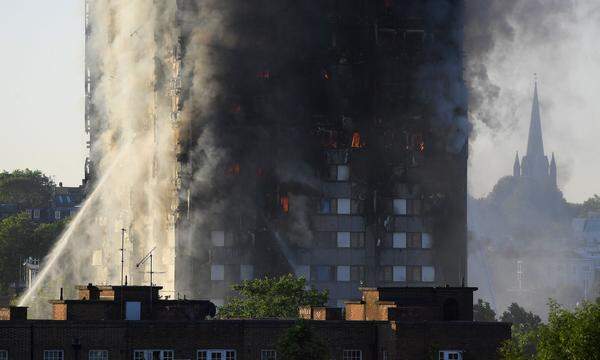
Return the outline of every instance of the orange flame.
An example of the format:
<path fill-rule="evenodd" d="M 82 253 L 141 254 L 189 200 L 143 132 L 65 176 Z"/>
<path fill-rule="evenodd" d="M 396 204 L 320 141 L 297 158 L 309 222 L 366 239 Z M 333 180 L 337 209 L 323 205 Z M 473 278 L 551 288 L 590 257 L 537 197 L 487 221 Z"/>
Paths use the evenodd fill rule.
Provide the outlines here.
<path fill-rule="evenodd" d="M 361 136 L 359 132 L 354 132 L 352 138 L 351 148 L 361 148 L 365 145 L 361 142 Z"/>
<path fill-rule="evenodd" d="M 280 204 L 282 209 L 284 213 L 288 213 L 289 211 L 289 198 L 286 194 L 286 196 L 281 196 L 280 199 Z"/>
<path fill-rule="evenodd" d="M 228 167 L 226 171 L 226 174 L 232 176 L 236 176 L 240 174 L 240 169 L 241 171 L 240 165 L 239 163 L 235 163 Z"/>

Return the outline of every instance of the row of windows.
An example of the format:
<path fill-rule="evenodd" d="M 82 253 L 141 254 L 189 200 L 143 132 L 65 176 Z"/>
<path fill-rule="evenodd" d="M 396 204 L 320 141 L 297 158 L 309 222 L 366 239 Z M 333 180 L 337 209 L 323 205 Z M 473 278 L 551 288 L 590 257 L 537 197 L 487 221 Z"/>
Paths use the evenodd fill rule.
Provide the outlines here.
<path fill-rule="evenodd" d="M 197 351 L 196 360 L 236 360 L 236 351 L 231 349 L 205 349 Z M 164 350 L 154 349 L 152 350 L 134 350 L 133 360 L 175 360 L 174 350 Z M 44 350 L 44 360 L 64 360 L 64 350 Z M 108 350 L 89 350 L 88 360 L 108 360 Z M 343 360 L 362 360 L 362 350 L 343 350 Z M 261 350 L 260 357 L 261 360 L 277 360 L 277 354 L 276 350 Z M 4 350 L 0 350 L 0 360 L 8 360 L 8 352 Z"/>
<path fill-rule="evenodd" d="M 317 246 L 325 248 L 365 248 L 365 234 L 362 232 L 317 232 L 315 235 L 315 242 Z M 432 239 L 430 233 L 416 233 L 394 232 L 384 239 L 384 247 L 389 248 L 395 248 L 424 249 L 428 249 L 432 248 Z M 211 239 L 213 246 L 220 247 L 225 246 L 225 240 L 226 236 L 225 231 L 211 231 Z"/>
<path fill-rule="evenodd" d="M 334 280 L 340 282 L 357 282 L 366 280 L 366 271 L 364 266 L 360 265 L 341 265 L 337 266 L 323 265 L 310 266 L 306 265 L 299 265 L 296 270 L 296 275 L 315 282 L 326 282 Z M 380 276 L 380 280 L 387 282 L 431 282 L 435 281 L 435 270 L 433 266 L 408 266 L 401 265 L 397 266 L 382 266 Z M 211 281 L 225 281 L 226 265 L 211 265 Z M 250 280 L 254 278 L 254 269 L 252 265 L 240 265 L 240 280 Z M 236 265 L 230 265 L 226 268 L 236 268 Z"/>
<path fill-rule="evenodd" d="M 72 216 L 75 214 L 76 210 L 65 210 L 63 211 L 59 210 L 55 210 L 54 213 L 54 219 L 59 220 L 62 218 L 64 218 Z M 40 209 L 27 209 L 26 211 L 29 216 L 33 219 L 40 219 L 41 215 L 41 213 Z"/>

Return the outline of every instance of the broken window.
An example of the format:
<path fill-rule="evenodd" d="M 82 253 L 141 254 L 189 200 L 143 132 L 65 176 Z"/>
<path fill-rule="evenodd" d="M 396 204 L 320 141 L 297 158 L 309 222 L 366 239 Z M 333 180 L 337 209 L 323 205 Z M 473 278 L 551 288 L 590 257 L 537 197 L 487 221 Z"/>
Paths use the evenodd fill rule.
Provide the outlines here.
<path fill-rule="evenodd" d="M 407 235 L 407 247 L 413 249 L 418 249 L 422 248 L 421 233 L 410 233 L 408 234 Z"/>
<path fill-rule="evenodd" d="M 337 278 L 336 278 L 338 282 L 346 282 L 350 281 L 350 266 L 337 266 Z"/>
<path fill-rule="evenodd" d="M 365 281 L 366 279 L 365 267 L 363 266 L 351 266 L 350 269 L 350 281 L 356 282 Z"/>
<path fill-rule="evenodd" d="M 332 212 L 332 207 L 331 205 L 332 203 L 330 199 L 328 199 L 322 198 L 324 199 L 320 199 L 319 213 L 324 214 L 331 214 Z"/>
<path fill-rule="evenodd" d="M 364 248 L 365 246 L 365 234 L 361 232 L 354 232 L 350 233 L 350 246 L 353 248 Z"/>
<path fill-rule="evenodd" d="M 360 148 L 364 147 L 364 143 L 361 139 L 361 136 L 359 132 L 354 132 L 352 136 L 352 140 L 351 145 L 352 148 Z"/>
<path fill-rule="evenodd" d="M 387 266 L 383 267 L 381 275 L 382 275 L 382 280 L 385 282 L 392 282 L 393 280 L 393 268 L 390 266 Z"/>
<path fill-rule="evenodd" d="M 414 200 L 409 200 L 407 204 L 408 204 L 408 215 L 420 215 L 422 206 L 420 205 L 422 204 L 421 200 L 417 199 L 412 199 Z"/>
<path fill-rule="evenodd" d="M 402 249 L 407 247 L 407 234 L 404 232 L 394 232 L 392 235 L 392 242 L 393 248 L 398 248 Z"/>
<path fill-rule="evenodd" d="M 281 208 L 284 213 L 288 213 L 289 211 L 289 197 L 286 195 L 280 197 L 280 204 Z"/>
<path fill-rule="evenodd" d="M 406 270 L 407 270 L 407 281 L 419 282 L 422 281 L 421 268 L 421 266 L 408 266 Z"/>

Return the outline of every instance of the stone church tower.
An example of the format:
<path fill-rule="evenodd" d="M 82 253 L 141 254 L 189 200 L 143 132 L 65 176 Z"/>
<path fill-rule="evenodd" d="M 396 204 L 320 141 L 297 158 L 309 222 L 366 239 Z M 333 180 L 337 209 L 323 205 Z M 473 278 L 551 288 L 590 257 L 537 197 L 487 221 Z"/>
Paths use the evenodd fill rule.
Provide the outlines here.
<path fill-rule="evenodd" d="M 519 156 L 517 152 L 513 169 L 513 176 L 528 178 L 540 184 L 546 184 L 551 186 L 557 190 L 557 171 L 555 158 L 553 153 L 550 163 L 544 152 L 540 111 L 537 83 L 536 81 L 535 85 L 527 149 L 526 155 L 519 162 Z"/>

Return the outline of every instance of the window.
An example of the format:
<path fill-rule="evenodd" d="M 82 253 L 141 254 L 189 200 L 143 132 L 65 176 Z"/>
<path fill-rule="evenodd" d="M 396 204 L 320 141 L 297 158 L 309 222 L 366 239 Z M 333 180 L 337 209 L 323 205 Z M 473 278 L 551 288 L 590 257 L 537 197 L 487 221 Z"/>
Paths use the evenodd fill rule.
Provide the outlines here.
<path fill-rule="evenodd" d="M 410 281 L 418 282 L 422 281 L 421 270 L 421 266 L 409 266 L 407 269 L 407 280 Z"/>
<path fill-rule="evenodd" d="M 413 249 L 419 249 L 422 247 L 421 234 L 422 233 L 411 233 L 407 234 L 407 247 Z"/>
<path fill-rule="evenodd" d="M 339 181 L 348 181 L 350 176 L 349 167 L 348 165 L 338 165 L 336 171 L 337 169 L 336 180 Z"/>
<path fill-rule="evenodd" d="M 307 265 L 300 265 L 296 267 L 295 272 L 296 277 L 300 278 L 301 277 L 302 277 L 308 281 L 310 280 L 310 267 Z"/>
<path fill-rule="evenodd" d="M 329 266 L 315 266 L 313 273 L 315 282 L 316 281 L 330 281 L 331 277 L 331 267 Z"/>
<path fill-rule="evenodd" d="M 350 281 L 357 282 L 366 280 L 365 279 L 365 270 L 364 266 L 351 266 L 350 269 Z"/>
<path fill-rule="evenodd" d="M 343 350 L 343 360 L 362 360 L 362 351 L 360 350 Z"/>
<path fill-rule="evenodd" d="M 134 360 L 174 360 L 174 350 L 134 350 Z"/>
<path fill-rule="evenodd" d="M 225 232 L 220 230 L 216 230 L 218 231 L 211 231 L 211 241 L 213 245 L 217 247 L 221 247 L 225 246 Z"/>
<path fill-rule="evenodd" d="M 8 351 L 6 350 L 0 350 L 0 360 L 8 360 Z"/>
<path fill-rule="evenodd" d="M 88 359 L 91 360 L 108 360 L 108 351 L 106 350 L 90 350 Z"/>
<path fill-rule="evenodd" d="M 388 352 L 384 350 L 382 352 L 382 360 L 388 360 Z"/>
<path fill-rule="evenodd" d="M 449 351 L 445 350 L 439 352 L 439 360 L 462 360 L 462 352 L 460 351 Z"/>
<path fill-rule="evenodd" d="M 351 240 L 350 246 L 353 248 L 364 248 L 365 246 L 365 240 L 364 233 L 360 232 L 353 232 L 351 233 L 350 234 L 350 242 Z"/>
<path fill-rule="evenodd" d="M 252 265 L 240 265 L 240 279 L 243 280 L 250 280 L 254 278 L 254 270 Z"/>
<path fill-rule="evenodd" d="M 423 266 L 422 269 L 422 281 L 425 282 L 433 282 L 435 279 L 435 270 L 433 266 Z"/>
<path fill-rule="evenodd" d="M 277 360 L 277 354 L 276 350 L 261 350 L 261 360 Z"/>
<path fill-rule="evenodd" d="M 337 281 L 340 282 L 345 282 L 350 281 L 350 266 L 337 266 Z"/>
<path fill-rule="evenodd" d="M 40 209 L 34 209 L 33 212 L 33 218 L 35 219 L 39 219 L 40 217 Z"/>
<path fill-rule="evenodd" d="M 406 248 L 407 246 L 407 234 L 403 232 L 394 232 L 392 236 L 393 241 L 393 248 Z"/>
<path fill-rule="evenodd" d="M 431 234 L 427 233 L 422 233 L 422 248 L 426 249 L 430 249 L 433 247 L 433 243 L 432 239 Z"/>
<path fill-rule="evenodd" d="M 214 281 L 220 281 L 224 280 L 224 265 L 211 265 L 211 280 Z"/>
<path fill-rule="evenodd" d="M 406 281 L 406 266 L 393 266 L 393 281 L 396 282 L 401 282 Z"/>
<path fill-rule="evenodd" d="M 63 360 L 64 358 L 64 354 L 63 350 L 44 350 L 44 360 Z"/>
<path fill-rule="evenodd" d="M 127 301 L 126 304 L 126 320 L 133 320 L 131 321 L 140 320 L 141 318 L 141 302 L 131 301 Z"/>
<path fill-rule="evenodd" d="M 396 215 L 406 215 L 407 213 L 407 203 L 406 199 L 393 199 L 393 214 Z"/>
<path fill-rule="evenodd" d="M 57 210 L 55 212 L 55 216 L 54 216 L 56 220 L 60 220 L 61 218 L 61 211 Z"/>
<path fill-rule="evenodd" d="M 236 360 L 236 354 L 235 350 L 225 349 L 227 350 L 219 349 L 212 349 L 208 350 L 197 350 L 197 360 Z"/>
<path fill-rule="evenodd" d="M 320 202 L 319 213 L 324 214 L 328 214 L 332 213 L 331 200 L 329 199 L 321 199 Z"/>
<path fill-rule="evenodd" d="M 392 282 L 393 280 L 393 267 L 389 266 L 385 266 L 384 268 L 383 266 L 383 271 L 381 274 L 382 280 L 385 282 Z"/>
<path fill-rule="evenodd" d="M 350 236 L 351 238 L 350 232 L 337 232 L 337 247 L 342 248 L 349 248 L 350 246 Z"/>
<path fill-rule="evenodd" d="M 350 199 L 344 198 L 340 199 L 337 199 L 337 214 L 350 214 L 351 212 L 351 203 Z"/>

